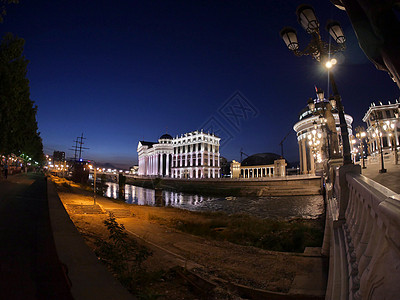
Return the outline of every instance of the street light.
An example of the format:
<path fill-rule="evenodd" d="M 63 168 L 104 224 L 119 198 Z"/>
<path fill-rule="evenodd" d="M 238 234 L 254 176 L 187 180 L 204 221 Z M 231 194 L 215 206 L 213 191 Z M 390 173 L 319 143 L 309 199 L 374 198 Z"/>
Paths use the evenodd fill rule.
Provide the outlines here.
<path fill-rule="evenodd" d="M 361 146 L 362 164 L 362 168 L 364 169 L 366 168 L 365 163 L 365 162 L 364 155 L 365 157 L 364 151 L 365 153 L 364 146 L 364 138 L 366 138 L 366 133 L 364 127 L 360 126 L 359 126 L 355 128 L 356 133 L 356 137 L 361 141 Z"/>
<path fill-rule="evenodd" d="M 288 49 L 292 51 L 297 56 L 310 55 L 316 60 L 324 65 L 328 71 L 328 75 L 334 95 L 335 105 L 337 107 L 340 123 L 343 148 L 343 165 L 352 164 L 349 136 L 346 120 L 345 119 L 343 106 L 341 101 L 341 97 L 338 91 L 331 69 L 337 62 L 336 59 L 331 59 L 331 54 L 345 50 L 345 42 L 346 40 L 343 31 L 338 22 L 334 21 L 329 21 L 326 28 L 337 44 L 333 45 L 324 42 L 321 38 L 318 19 L 316 18 L 314 10 L 311 6 L 302 4 L 298 7 L 297 12 L 298 20 L 307 33 L 311 35 L 311 40 L 304 50 L 300 51 L 297 37 L 296 30 L 290 27 L 286 27 L 281 30 L 280 34 Z"/>
<path fill-rule="evenodd" d="M 380 150 L 381 164 L 381 168 L 379 171 L 379 173 L 386 173 L 387 171 L 384 167 L 383 147 L 382 138 L 382 133 L 380 123 L 380 121 L 375 111 L 373 113 L 372 111 L 371 121 L 375 121 L 376 127 L 375 135 L 377 136 L 377 143 Z"/>

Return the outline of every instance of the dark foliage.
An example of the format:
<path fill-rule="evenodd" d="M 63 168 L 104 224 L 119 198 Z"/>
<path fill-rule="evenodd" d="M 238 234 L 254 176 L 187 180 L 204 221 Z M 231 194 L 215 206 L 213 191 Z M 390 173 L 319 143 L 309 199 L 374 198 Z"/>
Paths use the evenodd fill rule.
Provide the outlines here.
<path fill-rule="evenodd" d="M 14 36 L 8 32 L 3 38 L 0 45 L 0 145 L 0 154 L 7 155 L 13 153 L 17 155 L 24 153 L 39 162 L 43 161 L 43 149 L 42 140 L 39 133 L 36 119 L 37 107 L 30 98 L 29 80 L 26 78 L 28 61 L 23 54 L 24 40 Z"/>

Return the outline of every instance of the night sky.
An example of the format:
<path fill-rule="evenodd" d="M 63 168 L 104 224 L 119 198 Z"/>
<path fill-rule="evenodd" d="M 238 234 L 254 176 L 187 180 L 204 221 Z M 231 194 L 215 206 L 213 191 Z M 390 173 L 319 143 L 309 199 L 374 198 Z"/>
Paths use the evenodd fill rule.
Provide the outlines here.
<path fill-rule="evenodd" d="M 31 98 L 38 106 L 37 119 L 46 154 L 52 154 L 53 150 L 66 151 L 68 158 L 74 155 L 69 151 L 76 137 L 84 133 L 86 150 L 83 158 L 129 166 L 137 163 L 136 148 L 139 140 L 156 141 L 165 131 L 173 136 L 205 127 L 217 132 L 223 137 L 221 155 L 229 159 L 240 159 L 240 150 L 248 154 L 267 152 L 280 153 L 279 142 L 291 131 L 284 144 L 284 155 L 290 161 L 298 161 L 298 149 L 293 126 L 297 121 L 299 111 L 305 107 L 309 97 L 315 97 L 314 84 L 328 91 L 327 73 L 310 57 L 296 57 L 286 48 L 278 33 L 285 25 L 297 28 L 301 50 L 309 41 L 309 37 L 297 22 L 296 9 L 302 1 L 109 1 L 32 1 L 20 0 L 20 4 L 9 6 L 4 23 L 0 25 L 2 33 L 11 32 L 25 39 L 25 56 L 30 62 L 27 75 L 30 81 Z M 394 102 L 399 96 L 399 90 L 386 73 L 376 70 L 360 49 L 346 13 L 336 8 L 327 0 L 306 1 L 314 7 L 323 28 L 328 19 L 339 20 L 347 36 L 347 47 L 334 71 L 346 112 L 354 117 L 353 127 L 363 125 L 361 119 L 372 101 Z M 225 108 L 234 107 L 238 96 L 245 109 L 237 117 L 227 114 Z M 329 40 L 328 32 L 322 29 L 324 40 Z"/>

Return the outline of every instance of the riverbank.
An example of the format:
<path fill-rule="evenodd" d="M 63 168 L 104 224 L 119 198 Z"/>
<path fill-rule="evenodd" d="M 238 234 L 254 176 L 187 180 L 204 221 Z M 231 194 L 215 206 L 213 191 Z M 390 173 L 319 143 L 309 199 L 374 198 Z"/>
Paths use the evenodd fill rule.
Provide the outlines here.
<path fill-rule="evenodd" d="M 184 179 L 140 177 L 127 177 L 126 183 L 141 187 L 150 188 L 159 188 L 179 192 L 215 196 L 295 196 L 316 195 L 321 194 L 321 178 L 317 176 L 301 175 L 294 175 L 294 176 L 262 178 L 240 179 L 223 178 L 215 179 Z"/>
<path fill-rule="evenodd" d="M 205 214 L 179 210 L 180 209 L 130 205 L 120 201 L 97 197 L 95 206 L 91 193 L 78 188 L 78 186 L 71 186 L 63 179 L 53 178 L 58 184 L 58 192 L 63 203 L 79 231 L 83 234 L 88 244 L 92 249 L 96 250 L 96 241 L 99 237 L 104 239 L 108 234 L 103 222 L 108 218 L 108 212 L 113 212 L 118 222 L 123 224 L 131 236 L 150 249 L 154 253 L 143 264 L 146 275 L 140 285 L 141 289 L 136 293 L 158 294 L 163 295 L 158 299 L 186 299 L 199 298 L 199 294 L 194 294 L 187 286 L 187 282 L 181 276 L 177 276 L 174 267 L 181 266 L 215 284 L 218 288 L 213 290 L 216 294 L 208 299 L 237 299 L 237 292 L 231 291 L 233 283 L 236 286 L 243 285 L 252 289 L 256 288 L 272 292 L 290 293 L 291 289 L 297 285 L 296 278 L 302 276 L 312 281 L 310 293 L 323 295 L 325 286 L 322 282 L 319 287 L 313 279 L 317 275 L 319 282 L 324 277 L 321 273 L 323 269 L 323 259 L 318 255 L 314 255 L 279 252 L 265 250 L 249 246 L 238 245 L 227 241 L 225 237 L 218 238 L 209 235 L 228 233 L 235 230 L 226 223 L 222 224 L 220 220 L 231 220 L 228 222 L 239 224 L 239 227 L 249 227 L 237 220 L 233 220 L 221 214 Z M 203 227 L 202 231 L 206 233 L 201 236 L 197 236 L 179 231 L 177 227 L 190 228 L 189 223 L 197 227 Z M 289 228 L 280 231 L 276 224 L 269 230 L 275 232 L 276 238 Z M 247 232 L 242 229 L 241 235 L 246 236 Z"/>

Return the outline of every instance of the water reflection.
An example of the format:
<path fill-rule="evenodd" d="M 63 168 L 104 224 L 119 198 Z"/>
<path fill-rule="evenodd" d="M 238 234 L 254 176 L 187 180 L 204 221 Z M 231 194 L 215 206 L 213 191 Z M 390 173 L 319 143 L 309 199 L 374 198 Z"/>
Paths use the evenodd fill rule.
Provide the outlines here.
<path fill-rule="evenodd" d="M 321 195 L 311 196 L 264 197 L 215 197 L 186 194 L 168 191 L 163 191 L 162 193 L 165 206 L 176 207 L 193 211 L 222 211 L 230 214 L 243 213 L 263 218 L 272 218 L 276 217 L 291 218 L 297 217 L 310 218 L 317 218 L 323 213 L 324 209 L 323 199 Z M 125 202 L 132 204 L 143 205 L 158 206 L 161 204 L 155 202 L 155 190 L 129 185 L 125 185 Z M 108 187 L 105 196 L 118 199 L 118 184 L 114 183 L 107 183 Z"/>

